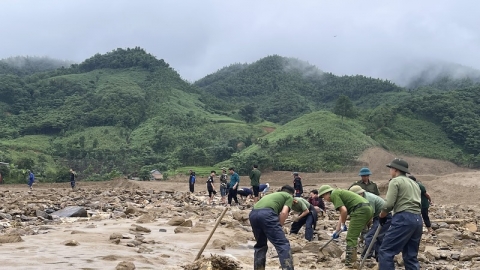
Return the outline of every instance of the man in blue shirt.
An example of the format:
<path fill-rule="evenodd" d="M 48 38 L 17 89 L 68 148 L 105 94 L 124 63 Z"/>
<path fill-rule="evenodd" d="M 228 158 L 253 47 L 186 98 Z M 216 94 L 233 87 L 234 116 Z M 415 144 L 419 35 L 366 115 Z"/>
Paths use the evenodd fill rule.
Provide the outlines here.
<path fill-rule="evenodd" d="M 34 175 L 32 171 L 28 170 L 29 174 L 29 180 L 28 185 L 31 191 L 33 189 L 32 187 L 35 180 L 35 179 Z"/>
<path fill-rule="evenodd" d="M 235 172 L 234 168 L 229 168 L 229 172 L 231 176 L 230 179 L 229 187 L 228 200 L 228 206 L 231 206 L 232 197 L 237 205 L 240 203 L 238 203 L 237 192 L 240 180 L 239 175 Z"/>

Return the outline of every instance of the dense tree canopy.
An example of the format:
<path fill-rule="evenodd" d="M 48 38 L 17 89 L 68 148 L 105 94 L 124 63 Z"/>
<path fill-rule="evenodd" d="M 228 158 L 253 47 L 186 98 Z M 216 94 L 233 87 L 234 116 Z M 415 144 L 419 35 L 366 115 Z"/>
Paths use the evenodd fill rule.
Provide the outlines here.
<path fill-rule="evenodd" d="M 413 89 L 404 89 L 388 81 L 360 76 L 339 76 L 324 72 L 303 61 L 273 55 L 251 64 L 233 64 L 205 77 L 192 85 L 184 80 L 168 64 L 137 47 L 132 49 L 117 49 L 105 54 L 98 54 L 79 64 L 55 66 L 54 61 L 13 58 L 0 64 L 0 161 L 11 162 L 10 166 L 2 169 L 11 177 L 23 182 L 26 168 L 36 170 L 38 176 L 57 181 L 63 181 L 68 167 L 74 167 L 81 178 L 104 179 L 118 174 L 143 175 L 151 169 L 172 170 L 181 166 L 205 166 L 234 165 L 242 172 L 247 172 L 253 161 L 275 170 L 332 171 L 339 170 L 346 166 L 355 166 L 355 156 L 367 147 L 378 145 L 397 151 L 451 160 L 460 164 L 474 167 L 480 165 L 480 87 L 476 86 L 459 90 L 455 87 L 475 85 L 475 79 L 450 79 Z M 328 110 L 347 118 L 359 116 L 340 123 L 338 118 Z M 435 130 L 434 136 L 428 130 Z"/>

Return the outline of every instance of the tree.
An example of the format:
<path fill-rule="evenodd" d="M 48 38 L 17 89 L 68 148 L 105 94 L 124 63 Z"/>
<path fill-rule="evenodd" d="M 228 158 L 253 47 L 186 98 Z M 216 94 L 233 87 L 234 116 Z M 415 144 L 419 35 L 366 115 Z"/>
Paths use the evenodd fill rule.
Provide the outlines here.
<path fill-rule="evenodd" d="M 255 106 L 251 104 L 247 104 L 247 105 L 240 109 L 240 114 L 248 124 L 254 121 L 255 119 L 256 108 Z"/>
<path fill-rule="evenodd" d="M 348 117 L 352 118 L 355 117 L 355 111 L 353 105 L 353 104 L 349 98 L 345 95 L 340 95 L 335 104 L 335 106 L 333 112 L 338 115 L 342 116 L 342 123 L 343 121 L 343 117 Z"/>

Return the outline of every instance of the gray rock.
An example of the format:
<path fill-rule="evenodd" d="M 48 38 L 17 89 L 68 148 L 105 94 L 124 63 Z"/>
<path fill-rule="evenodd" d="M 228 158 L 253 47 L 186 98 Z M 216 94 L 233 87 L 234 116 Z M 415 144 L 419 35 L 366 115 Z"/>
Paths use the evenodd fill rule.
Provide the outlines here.
<path fill-rule="evenodd" d="M 185 222 L 185 219 L 182 217 L 173 217 L 167 224 L 171 226 L 178 226 Z"/>
<path fill-rule="evenodd" d="M 1 219 L 12 220 L 12 216 L 10 214 L 2 213 L 0 211 L 0 217 Z"/>
<path fill-rule="evenodd" d="M 56 211 L 51 214 L 52 216 L 65 217 L 87 217 L 87 212 L 85 209 L 85 208 L 78 206 L 68 206 L 58 211 Z"/>

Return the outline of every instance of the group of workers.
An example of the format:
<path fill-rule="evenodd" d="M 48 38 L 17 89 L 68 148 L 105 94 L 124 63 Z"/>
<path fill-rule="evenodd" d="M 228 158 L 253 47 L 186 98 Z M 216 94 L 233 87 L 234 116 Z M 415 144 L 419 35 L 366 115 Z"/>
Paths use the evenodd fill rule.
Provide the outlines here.
<path fill-rule="evenodd" d="M 331 203 L 340 214 L 335 230 L 332 236 L 333 240 L 339 238 L 342 232 L 346 232 L 346 246 L 345 267 L 350 268 L 357 268 L 357 252 L 358 240 L 364 228 L 369 228 L 364 236 L 365 242 L 365 248 L 361 254 L 362 258 L 376 258 L 380 270 L 386 270 L 395 269 L 394 256 L 402 252 L 405 269 L 421 269 L 417 257 L 423 230 L 422 215 L 428 231 L 432 232 L 430 222 L 428 218 L 428 205 L 432 201 L 424 186 L 413 176 L 407 177 L 410 173 L 408 164 L 405 160 L 396 158 L 387 164 L 391 177 L 389 181 L 386 199 L 381 198 L 377 185 L 369 179 L 371 173 L 368 168 L 361 168 L 359 175 L 362 179 L 351 186 L 348 190 L 336 188 L 324 184 L 317 190 L 311 191 L 308 201 L 301 197 L 302 189 L 288 185 L 283 186 L 280 191 L 266 195 L 254 205 L 249 217 L 250 222 L 256 242 L 254 249 L 254 269 L 265 269 L 267 249 L 267 240 L 271 242 L 276 249 L 282 269 L 294 269 L 293 260 L 289 241 L 285 235 L 283 228 L 291 210 L 298 213 L 294 218 L 291 226 L 290 233 L 298 233 L 301 227 L 305 225 L 305 238 L 311 242 L 318 217 L 325 209 L 324 201 Z M 366 254 L 367 249 L 372 242 L 378 228 L 378 233 L 370 253 Z M 349 216 L 348 228 L 346 223 Z"/>

